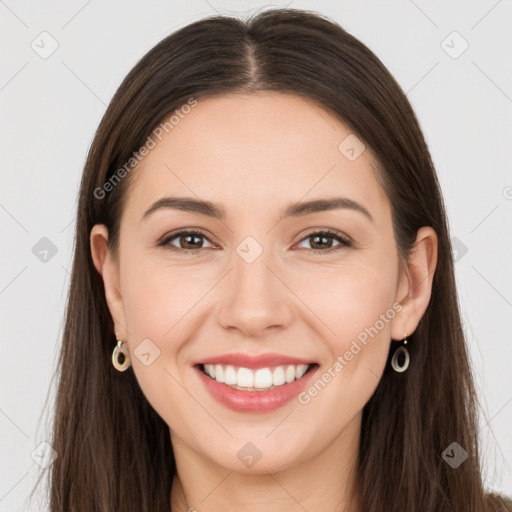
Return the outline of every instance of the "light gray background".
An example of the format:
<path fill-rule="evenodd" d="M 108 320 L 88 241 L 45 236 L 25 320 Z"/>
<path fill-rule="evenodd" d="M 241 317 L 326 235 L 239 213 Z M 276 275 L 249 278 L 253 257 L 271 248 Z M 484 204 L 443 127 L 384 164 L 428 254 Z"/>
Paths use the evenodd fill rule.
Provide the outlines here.
<path fill-rule="evenodd" d="M 116 1 L 20 2 L 0 0 L 0 43 L 2 50 L 0 82 L 1 128 L 1 160 L 0 217 L 2 236 L 0 275 L 0 301 L 2 310 L 0 426 L 1 438 L 0 511 L 21 511 L 38 466 L 30 454 L 45 439 L 43 407 L 50 385 L 60 339 L 71 261 L 76 196 L 85 155 L 104 110 L 122 79 L 142 55 L 165 36 L 185 24 L 216 12 L 242 14 L 270 5 L 309 9 L 327 14 L 371 48 L 389 68 L 408 95 L 419 118 L 436 165 L 448 210 L 451 233 L 460 249 L 456 269 L 461 306 L 483 410 L 480 433 L 487 487 L 512 494 L 512 338 L 510 331 L 512 312 L 512 65 L 511 52 L 512 0 L 458 1 L 286 1 L 270 4 L 255 1 L 195 0 L 184 2 L 145 1 Z M 58 253 L 42 262 L 31 249 L 45 236 L 55 245 Z M 39 35 L 46 30 L 58 44 L 58 49 L 45 60 L 30 45 L 42 52 L 51 49 L 51 38 Z M 459 57 L 453 58 L 464 48 L 464 39 L 470 46 Z"/>

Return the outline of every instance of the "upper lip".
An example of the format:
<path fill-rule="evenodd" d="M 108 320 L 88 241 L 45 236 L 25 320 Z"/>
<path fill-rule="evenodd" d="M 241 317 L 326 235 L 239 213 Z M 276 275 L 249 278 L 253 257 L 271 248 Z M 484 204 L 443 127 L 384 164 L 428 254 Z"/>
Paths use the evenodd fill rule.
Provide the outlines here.
<path fill-rule="evenodd" d="M 195 362 L 193 365 L 208 364 L 230 365 L 238 367 L 243 367 L 253 369 L 267 367 L 275 367 L 283 365 L 307 365 L 314 364 L 313 362 L 298 358 L 280 354 L 269 353 L 256 356 L 253 356 L 241 353 L 231 353 L 229 354 L 215 356 Z"/>

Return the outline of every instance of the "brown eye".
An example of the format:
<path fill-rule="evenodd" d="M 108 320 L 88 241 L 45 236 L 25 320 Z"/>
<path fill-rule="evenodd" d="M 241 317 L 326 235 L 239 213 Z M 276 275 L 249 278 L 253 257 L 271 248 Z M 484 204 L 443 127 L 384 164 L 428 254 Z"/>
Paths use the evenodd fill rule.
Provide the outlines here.
<path fill-rule="evenodd" d="M 311 248 L 309 250 L 320 253 L 325 252 L 334 252 L 352 245 L 351 241 L 336 231 L 327 230 L 325 231 L 313 232 L 304 237 L 301 242 L 309 240 Z M 333 245 L 332 239 L 338 241 L 338 245 Z"/>
<path fill-rule="evenodd" d="M 211 244 L 208 238 L 201 231 L 191 231 L 183 230 L 164 237 L 157 245 L 186 253 L 198 253 L 199 249 L 205 249 L 204 240 Z M 310 240 L 310 247 L 305 250 L 321 253 L 333 252 L 353 246 L 351 240 L 336 231 L 326 230 L 313 232 L 302 239 L 300 243 L 304 241 Z M 335 246 L 333 240 L 338 242 Z"/>
<path fill-rule="evenodd" d="M 168 247 L 172 249 L 188 252 L 197 252 L 197 250 L 204 248 L 202 240 L 206 240 L 210 243 L 205 235 L 198 231 L 180 231 L 164 238 L 158 245 Z M 177 239 L 178 246 L 172 243 L 170 243 Z"/>

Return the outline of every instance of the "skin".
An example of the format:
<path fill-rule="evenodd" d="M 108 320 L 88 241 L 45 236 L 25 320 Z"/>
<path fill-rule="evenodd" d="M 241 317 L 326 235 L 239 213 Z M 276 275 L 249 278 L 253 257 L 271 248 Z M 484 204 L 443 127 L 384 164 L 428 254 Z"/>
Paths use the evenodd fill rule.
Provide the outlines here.
<path fill-rule="evenodd" d="M 291 94 L 265 92 L 203 99 L 144 159 L 134 173 L 121 219 L 118 260 L 107 249 L 108 232 L 104 225 L 93 226 L 90 239 L 94 264 L 104 280 L 106 297 L 118 337 L 127 343 L 135 376 L 149 402 L 168 424 L 178 470 L 171 492 L 172 510 L 230 510 L 259 511 L 348 510 L 356 504 L 349 497 L 361 427 L 362 410 L 376 388 L 384 369 L 391 340 L 400 340 L 414 332 L 429 302 L 437 257 L 437 236 L 430 226 L 419 229 L 415 246 L 404 272 L 400 273 L 388 199 L 375 178 L 374 160 L 368 147 L 355 161 L 349 161 L 337 148 L 351 131 L 336 118 L 312 102 Z M 190 364 L 203 358 L 234 352 L 257 354 L 275 352 L 318 362 L 320 376 L 343 354 L 361 331 L 375 323 L 397 301 L 402 307 L 325 388 L 305 406 L 294 400 L 276 411 L 262 414 L 235 412 L 216 402 L 205 389 Z M 295 218 L 280 219 L 280 214 L 288 204 L 335 195 L 348 197 L 364 205 L 374 219 L 373 223 L 359 212 L 347 209 L 330 210 Z M 140 219 L 153 202 L 165 196 L 191 196 L 221 204 L 228 214 L 225 220 L 163 207 L 144 220 Z M 160 349 L 160 356 L 147 367 L 133 354 L 134 349 L 147 337 Z M 255 239 L 264 252 L 250 265 L 235 250 L 248 235 Z M 170 231 L 194 228 L 202 230 L 207 238 L 191 239 L 176 237 L 170 243 L 176 250 L 156 245 Z M 353 246 L 341 248 L 335 237 L 323 242 L 310 235 L 328 227 L 353 240 Z M 249 440 L 263 455 L 250 469 L 236 455 Z M 178 252 L 189 246 L 195 254 Z M 319 253 L 332 246 L 331 252 Z"/>

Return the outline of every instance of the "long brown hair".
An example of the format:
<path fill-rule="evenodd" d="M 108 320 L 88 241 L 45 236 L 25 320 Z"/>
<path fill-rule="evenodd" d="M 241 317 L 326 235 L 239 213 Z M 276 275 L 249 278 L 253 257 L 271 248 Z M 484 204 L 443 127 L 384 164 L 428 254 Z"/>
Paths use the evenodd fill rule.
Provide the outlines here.
<path fill-rule="evenodd" d="M 438 259 L 430 303 L 415 332 L 409 336 L 411 363 L 407 372 L 399 374 L 387 368 L 371 400 L 364 406 L 356 483 L 362 511 L 437 512 L 500 510 L 500 500 L 484 492 L 477 442 L 477 402 L 458 305 L 447 217 L 433 163 L 416 117 L 406 95 L 376 55 L 337 24 L 319 14 L 301 10 L 277 9 L 263 11 L 247 20 L 218 15 L 189 24 L 161 41 L 136 64 L 117 90 L 99 126 L 86 161 L 79 194 L 74 257 L 58 371 L 58 384 L 52 445 L 59 455 L 49 470 L 50 506 L 51 512 L 153 512 L 170 510 L 170 489 L 176 469 L 168 426 L 146 400 L 131 369 L 121 374 L 112 367 L 111 356 L 116 340 L 101 278 L 93 266 L 89 237 L 92 226 L 103 222 L 109 230 L 109 248 L 116 254 L 123 201 L 135 170 L 127 170 L 119 181 L 112 178 L 145 143 L 154 129 L 188 101 L 219 95 L 269 90 L 299 95 L 331 111 L 370 147 L 379 164 L 379 179 L 390 199 L 396 244 L 402 263 L 406 261 L 420 226 L 432 226 L 438 236 Z M 454 440 L 468 452 L 468 459 L 453 469 L 441 455 Z"/>

